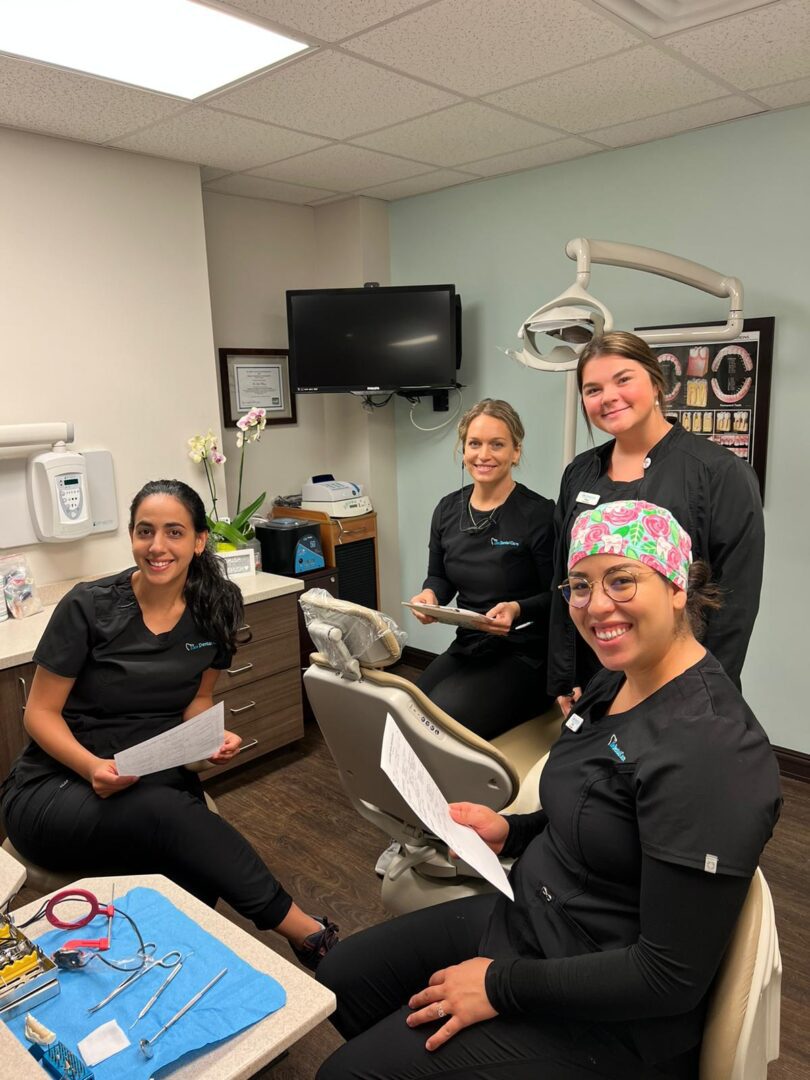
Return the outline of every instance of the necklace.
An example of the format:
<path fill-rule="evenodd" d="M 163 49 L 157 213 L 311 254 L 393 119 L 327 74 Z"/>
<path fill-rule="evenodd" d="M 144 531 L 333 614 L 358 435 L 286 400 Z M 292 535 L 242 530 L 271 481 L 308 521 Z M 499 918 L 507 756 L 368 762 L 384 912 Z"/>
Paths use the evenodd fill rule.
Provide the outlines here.
<path fill-rule="evenodd" d="M 466 502 L 467 514 L 470 524 L 466 525 L 463 512 L 463 503 L 464 497 L 462 489 L 462 506 L 459 521 L 459 531 L 464 532 L 472 532 L 477 533 L 486 531 L 491 526 L 497 523 L 499 513 L 503 506 L 510 496 L 516 485 L 514 485 L 502 503 L 488 511 L 479 511 L 483 516 L 476 519 L 471 504 L 472 492 Z"/>

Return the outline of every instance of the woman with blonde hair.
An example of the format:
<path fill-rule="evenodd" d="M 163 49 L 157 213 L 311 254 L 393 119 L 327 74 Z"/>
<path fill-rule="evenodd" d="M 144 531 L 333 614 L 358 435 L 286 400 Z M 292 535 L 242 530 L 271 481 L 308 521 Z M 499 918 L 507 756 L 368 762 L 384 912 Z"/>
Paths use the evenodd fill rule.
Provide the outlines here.
<path fill-rule="evenodd" d="M 507 401 L 486 398 L 465 413 L 457 428 L 464 466 L 474 482 L 445 496 L 434 510 L 430 534 L 428 572 L 422 591 L 411 599 L 414 604 L 448 604 L 456 595 L 458 606 L 481 613 L 483 619 L 475 629 L 459 628 L 450 647 L 430 664 L 416 683 L 431 699 L 462 724 L 488 739 L 545 710 L 549 702 L 544 689 L 553 545 L 553 503 L 513 479 L 513 469 L 519 464 L 525 432 L 519 415 Z M 425 625 L 436 621 L 428 613 L 413 613 Z"/>

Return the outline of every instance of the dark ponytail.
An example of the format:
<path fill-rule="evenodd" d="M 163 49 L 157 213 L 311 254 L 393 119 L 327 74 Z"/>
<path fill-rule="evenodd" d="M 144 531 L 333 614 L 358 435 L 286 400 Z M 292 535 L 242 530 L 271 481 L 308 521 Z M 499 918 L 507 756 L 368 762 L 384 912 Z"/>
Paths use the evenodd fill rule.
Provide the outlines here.
<path fill-rule="evenodd" d="M 201 632 L 210 636 L 227 651 L 235 652 L 237 631 L 243 620 L 244 606 L 240 589 L 226 577 L 223 560 L 218 558 L 208 544 L 200 555 L 195 555 L 190 563 L 184 591 L 184 598 L 194 620 Z M 195 490 L 180 480 L 155 480 L 147 483 L 135 496 L 130 507 L 129 530 L 133 530 L 138 509 L 144 500 L 153 495 L 168 495 L 178 500 L 189 513 L 195 533 L 199 534 L 208 530 L 203 502 Z"/>
<path fill-rule="evenodd" d="M 686 610 L 686 616 L 693 635 L 699 640 L 703 639 L 709 614 L 722 608 L 722 588 L 712 581 L 709 565 L 704 560 L 695 560 L 690 566 Z"/>

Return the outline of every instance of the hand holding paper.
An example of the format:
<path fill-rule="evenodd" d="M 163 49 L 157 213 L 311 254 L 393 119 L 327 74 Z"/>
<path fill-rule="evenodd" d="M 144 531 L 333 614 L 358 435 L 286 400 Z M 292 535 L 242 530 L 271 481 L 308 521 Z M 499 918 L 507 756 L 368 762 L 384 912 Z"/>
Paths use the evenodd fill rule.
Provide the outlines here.
<path fill-rule="evenodd" d="M 114 755 L 114 762 L 121 776 L 141 776 L 209 757 L 222 746 L 224 739 L 224 704 L 219 702 L 211 708 L 159 735 L 138 744 Z"/>
<path fill-rule="evenodd" d="M 451 817 L 446 799 L 389 714 L 386 719 L 381 756 L 381 767 L 405 800 L 429 830 L 446 842 L 453 851 L 510 899 L 514 899 L 513 892 L 498 858 L 482 839 L 468 826 L 459 824 Z"/>

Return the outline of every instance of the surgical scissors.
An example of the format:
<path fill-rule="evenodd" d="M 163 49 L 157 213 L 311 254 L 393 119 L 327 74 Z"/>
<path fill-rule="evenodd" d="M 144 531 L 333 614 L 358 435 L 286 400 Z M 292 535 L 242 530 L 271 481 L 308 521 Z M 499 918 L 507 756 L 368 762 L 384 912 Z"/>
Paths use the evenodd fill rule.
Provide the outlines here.
<path fill-rule="evenodd" d="M 103 999 L 88 1009 L 88 1013 L 94 1013 L 103 1007 L 132 985 L 146 973 L 156 967 L 160 967 L 168 969 L 174 968 L 182 961 L 183 957 L 180 951 L 176 949 L 168 952 L 161 958 L 153 957 L 157 947 L 154 942 L 148 942 L 138 951 L 143 960 L 143 966 L 131 974 Z"/>

